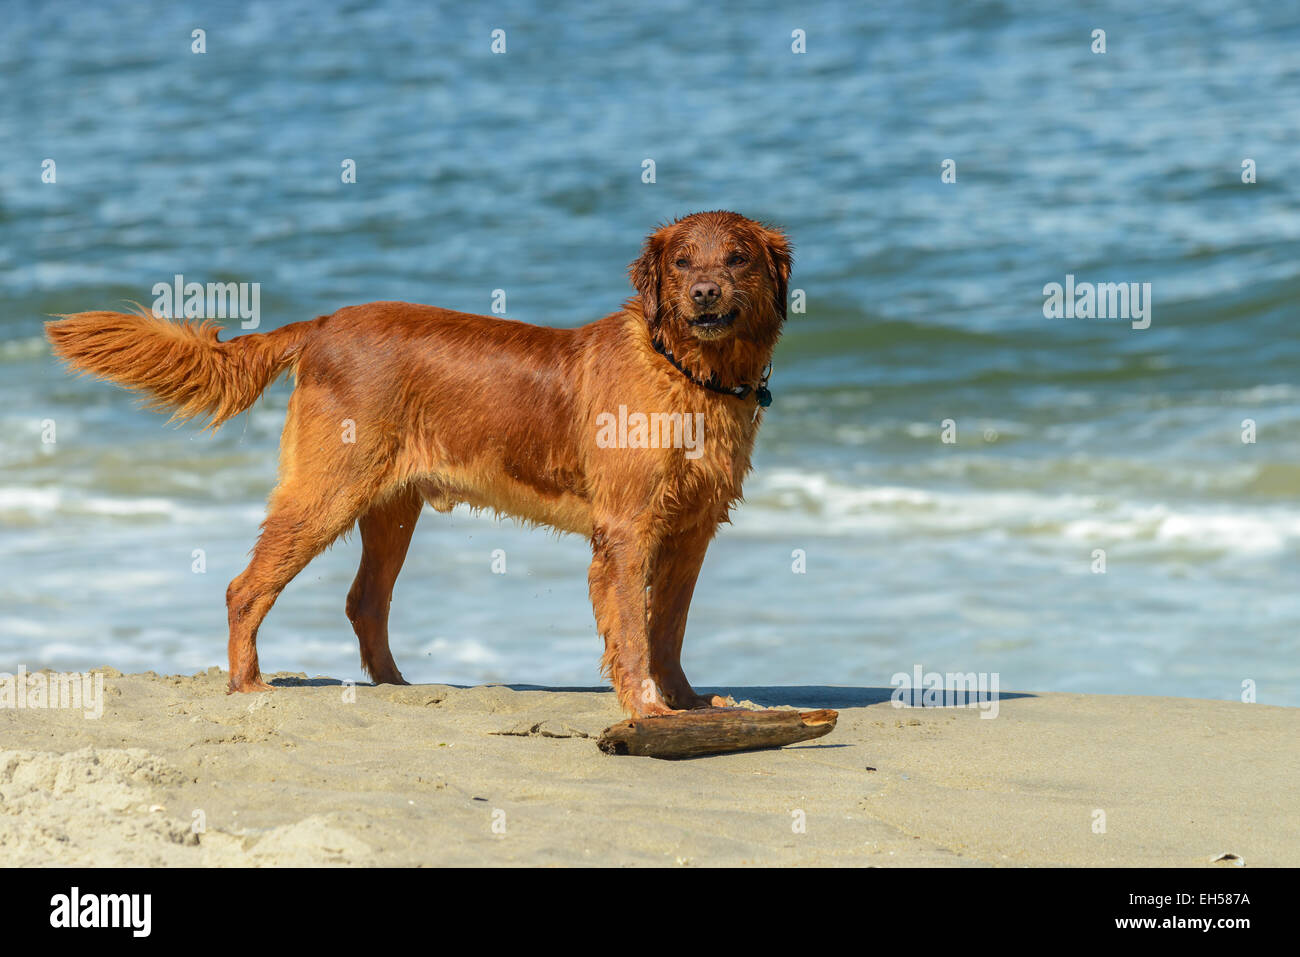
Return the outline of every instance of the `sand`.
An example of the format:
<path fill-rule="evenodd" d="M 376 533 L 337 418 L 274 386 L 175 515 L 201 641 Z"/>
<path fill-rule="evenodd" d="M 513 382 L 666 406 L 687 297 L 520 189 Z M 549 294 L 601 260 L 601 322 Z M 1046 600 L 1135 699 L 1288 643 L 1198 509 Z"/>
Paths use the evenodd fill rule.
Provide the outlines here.
<path fill-rule="evenodd" d="M 65 709 L 0 709 L 0 857 L 7 865 L 236 866 L 316 865 L 915 866 L 1294 866 L 1300 863 L 1300 709 L 1190 699 L 1004 693 L 994 720 L 967 708 L 893 708 L 888 689 L 809 687 L 727 689 L 757 704 L 839 709 L 839 726 L 830 736 L 784 749 L 673 762 L 601 754 L 594 743 L 599 732 L 622 717 L 608 691 L 438 686 L 346 686 L 332 679 L 279 674 L 270 694 L 227 696 L 219 669 L 190 677 L 121 674 L 105 668 L 103 716 Z"/>

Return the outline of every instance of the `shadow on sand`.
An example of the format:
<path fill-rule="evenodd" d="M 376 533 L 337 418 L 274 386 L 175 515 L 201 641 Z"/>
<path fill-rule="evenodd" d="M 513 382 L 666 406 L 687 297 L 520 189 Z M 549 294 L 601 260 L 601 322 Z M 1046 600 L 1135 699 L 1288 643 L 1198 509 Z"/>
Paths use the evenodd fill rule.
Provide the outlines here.
<path fill-rule="evenodd" d="M 792 706 L 810 709 L 838 709 L 864 707 L 889 702 L 897 692 L 903 704 L 915 707 L 927 707 L 923 689 L 815 686 L 765 686 L 721 688 L 696 687 L 701 694 L 729 694 L 738 701 L 751 701 L 763 707 Z M 338 679 L 320 677 L 314 678 L 281 675 L 267 679 L 274 687 L 308 687 L 341 686 L 344 682 Z M 517 683 L 500 685 L 514 691 L 570 692 L 612 694 L 609 686 L 541 686 Z M 995 699 L 1000 701 L 1035 696 L 1027 693 L 999 692 L 992 696 L 985 692 L 974 692 L 961 700 L 967 706 Z M 438 685 L 462 690 L 477 686 L 455 685 Z M 356 682 L 360 686 L 374 686 L 364 682 Z"/>

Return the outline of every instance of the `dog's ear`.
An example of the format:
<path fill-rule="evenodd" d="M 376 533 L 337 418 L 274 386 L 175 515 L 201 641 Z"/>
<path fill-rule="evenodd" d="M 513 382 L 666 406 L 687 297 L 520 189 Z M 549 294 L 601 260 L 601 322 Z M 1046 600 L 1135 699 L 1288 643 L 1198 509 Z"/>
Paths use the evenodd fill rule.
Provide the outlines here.
<path fill-rule="evenodd" d="M 787 316 L 788 282 L 792 267 L 792 248 L 790 242 L 780 230 L 768 227 L 763 229 L 762 242 L 766 256 L 770 276 L 774 284 L 774 294 L 776 310 L 783 322 Z"/>
<path fill-rule="evenodd" d="M 661 259 L 664 246 L 664 240 L 661 229 L 647 238 L 644 244 L 641 256 L 629 265 L 629 275 L 632 283 L 639 293 L 643 313 L 648 324 L 653 329 L 658 326 L 660 319 L 660 287 L 662 279 L 662 270 Z"/>

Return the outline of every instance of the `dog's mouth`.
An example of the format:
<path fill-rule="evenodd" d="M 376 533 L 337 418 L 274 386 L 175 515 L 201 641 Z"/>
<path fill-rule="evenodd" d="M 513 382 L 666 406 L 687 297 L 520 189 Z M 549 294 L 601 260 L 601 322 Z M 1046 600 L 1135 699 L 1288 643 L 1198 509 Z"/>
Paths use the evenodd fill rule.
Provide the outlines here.
<path fill-rule="evenodd" d="M 733 309 L 725 313 L 707 312 L 698 314 L 689 320 L 689 324 L 694 327 L 706 329 L 713 329 L 724 328 L 731 325 L 738 316 L 739 310 Z"/>

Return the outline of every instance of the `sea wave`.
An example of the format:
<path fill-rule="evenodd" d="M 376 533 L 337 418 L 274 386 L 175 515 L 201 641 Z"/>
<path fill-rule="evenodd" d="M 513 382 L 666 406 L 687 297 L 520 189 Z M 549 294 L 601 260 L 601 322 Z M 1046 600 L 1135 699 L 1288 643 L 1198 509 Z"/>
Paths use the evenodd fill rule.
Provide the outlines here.
<path fill-rule="evenodd" d="M 131 521 L 151 521 L 199 526 L 224 524 L 233 520 L 248 520 L 254 525 L 262 519 L 265 510 L 258 504 L 197 504 L 159 496 L 139 497 L 94 495 L 56 487 L 8 486 L 0 488 L 0 522 L 12 527 L 28 527 L 52 524 L 63 518 L 76 517 Z"/>
<path fill-rule="evenodd" d="M 808 533 L 840 536 L 860 534 L 876 537 L 949 536 L 956 534 L 985 533 L 1103 547 L 1108 543 L 1144 543 L 1184 551 L 1224 552 L 1259 555 L 1300 549 L 1300 509 L 1281 505 L 1225 508 L 1207 505 L 1178 505 L 1110 496 L 1013 490 L 943 490 L 901 486 L 853 485 L 824 474 L 775 469 L 756 482 L 736 523 L 739 532 L 754 535 Z"/>

